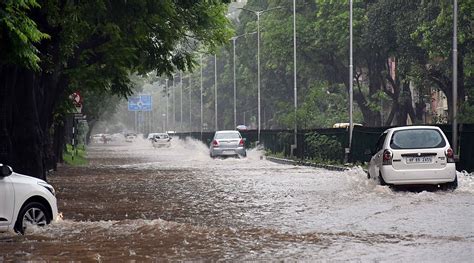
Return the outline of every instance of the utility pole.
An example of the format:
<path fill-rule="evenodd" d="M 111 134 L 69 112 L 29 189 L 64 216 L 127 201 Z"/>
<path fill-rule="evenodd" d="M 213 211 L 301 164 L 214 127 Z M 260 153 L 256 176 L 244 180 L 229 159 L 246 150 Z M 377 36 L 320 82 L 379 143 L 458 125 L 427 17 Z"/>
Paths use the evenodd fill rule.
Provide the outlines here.
<path fill-rule="evenodd" d="M 203 129 L 203 64 L 202 53 L 200 56 L 200 131 L 201 139 L 202 141 Z"/>
<path fill-rule="evenodd" d="M 233 45 L 233 89 L 234 101 L 233 99 L 234 105 L 233 111 L 234 113 L 234 129 L 237 125 L 236 116 L 237 113 L 236 112 L 236 54 L 235 49 L 236 51 L 235 44 L 237 37 L 233 37 L 232 39 Z"/>
<path fill-rule="evenodd" d="M 349 50 L 350 54 L 349 63 L 349 143 L 348 147 L 345 152 L 346 154 L 346 161 L 349 161 L 350 156 L 351 152 L 352 141 L 353 129 L 353 30 L 353 0 L 350 0 L 350 46 Z"/>
<path fill-rule="evenodd" d="M 183 122 L 183 81 L 182 72 L 180 72 L 180 132 L 183 132 L 183 126 L 182 128 Z"/>
<path fill-rule="evenodd" d="M 176 131 L 176 102 L 175 82 L 175 75 L 172 75 L 172 91 L 173 109 L 173 130 Z"/>
<path fill-rule="evenodd" d="M 169 102 L 168 85 L 168 81 L 170 80 L 166 79 L 166 85 L 165 89 L 166 93 L 166 117 L 165 132 L 168 130 L 169 119 L 168 114 Z"/>
<path fill-rule="evenodd" d="M 218 129 L 217 111 L 217 56 L 218 55 L 214 54 L 214 86 L 215 90 L 214 94 L 215 100 L 215 131 L 219 130 Z"/>
<path fill-rule="evenodd" d="M 257 104 L 258 110 L 258 129 L 257 127 L 258 133 L 258 143 L 260 143 L 261 119 L 261 98 L 260 85 L 261 87 L 260 78 L 260 25 L 260 16 L 262 13 L 281 8 L 280 6 L 272 8 L 266 10 L 256 11 L 244 8 L 239 8 L 255 14 L 257 18 L 257 94 L 258 106 Z"/>
<path fill-rule="evenodd" d="M 296 54 L 296 7 L 295 0 L 293 0 L 293 52 L 294 72 L 294 146 L 292 150 L 291 155 L 293 155 L 293 150 L 297 148 L 297 96 L 297 75 Z"/>
<path fill-rule="evenodd" d="M 457 19 L 458 7 L 457 0 L 454 1 L 453 36 L 453 80 L 452 84 L 453 88 L 453 95 L 452 93 L 453 98 L 452 131 L 452 136 L 453 150 L 456 161 L 458 152 L 458 131 L 457 110 L 458 90 L 457 83 L 458 79 L 457 74 L 458 67 L 457 62 Z"/>

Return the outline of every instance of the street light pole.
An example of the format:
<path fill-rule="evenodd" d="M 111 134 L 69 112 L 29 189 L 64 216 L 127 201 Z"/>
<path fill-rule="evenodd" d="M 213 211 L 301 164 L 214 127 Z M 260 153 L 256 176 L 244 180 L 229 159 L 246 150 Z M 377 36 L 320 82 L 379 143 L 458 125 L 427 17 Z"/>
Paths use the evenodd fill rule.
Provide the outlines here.
<path fill-rule="evenodd" d="M 202 53 L 200 56 L 200 131 L 201 139 L 202 141 L 203 127 L 203 64 Z"/>
<path fill-rule="evenodd" d="M 166 79 L 166 118 L 165 133 L 167 129 L 168 130 L 169 117 L 168 116 L 169 101 L 168 86 L 168 81 L 170 80 Z"/>
<path fill-rule="evenodd" d="M 457 87 L 457 83 L 458 79 L 457 74 L 458 67 L 457 62 L 457 21 L 458 5 L 457 0 L 454 0 L 454 4 L 453 30 L 453 80 L 452 84 L 453 88 L 453 95 L 452 93 L 453 98 L 452 131 L 452 136 L 453 150 L 456 160 L 456 156 L 458 153 L 458 141 L 457 108 L 458 92 Z"/>
<path fill-rule="evenodd" d="M 180 132 L 183 132 L 183 126 L 182 128 L 183 122 L 183 81 L 182 72 L 180 72 Z"/>
<path fill-rule="evenodd" d="M 176 131 L 176 109 L 175 86 L 175 75 L 172 75 L 172 92 L 173 108 L 173 130 Z"/>
<path fill-rule="evenodd" d="M 235 50 L 236 50 L 235 44 L 237 37 L 233 37 L 232 39 L 233 45 L 233 82 L 234 108 L 234 129 L 237 125 L 236 116 L 236 54 Z"/>
<path fill-rule="evenodd" d="M 214 84 L 215 90 L 214 94 L 215 100 L 215 131 L 219 130 L 218 129 L 217 111 L 217 56 L 218 55 L 214 54 Z"/>
<path fill-rule="evenodd" d="M 261 104 L 260 87 L 260 29 L 259 25 L 260 21 L 260 16 L 261 10 L 260 12 L 256 12 L 257 18 L 257 69 L 258 75 L 257 79 L 258 83 L 258 110 L 258 131 L 257 142 L 259 145 L 260 141 L 261 123 L 261 107 L 260 102 Z"/>
<path fill-rule="evenodd" d="M 260 79 L 260 25 L 259 27 L 260 21 L 260 16 L 262 13 L 281 8 L 280 6 L 272 8 L 266 10 L 256 11 L 244 8 L 240 8 L 240 9 L 248 11 L 255 14 L 257 17 L 257 90 L 258 96 L 257 94 L 258 104 L 258 136 L 257 143 L 260 143 L 261 120 L 261 101 L 260 84 L 261 86 Z"/>
<path fill-rule="evenodd" d="M 297 147 L 297 83 L 296 52 L 296 7 L 295 0 L 293 0 L 293 53 L 294 59 L 293 57 L 294 67 L 294 149 L 298 148 Z"/>
<path fill-rule="evenodd" d="M 346 151 L 346 159 L 348 162 L 349 158 L 349 155 L 351 151 L 352 142 L 353 126 L 353 33 L 352 29 L 353 23 L 353 0 L 350 0 L 350 46 L 349 50 L 350 54 L 349 65 L 349 103 L 350 101 L 349 110 L 349 146 L 347 150 Z"/>

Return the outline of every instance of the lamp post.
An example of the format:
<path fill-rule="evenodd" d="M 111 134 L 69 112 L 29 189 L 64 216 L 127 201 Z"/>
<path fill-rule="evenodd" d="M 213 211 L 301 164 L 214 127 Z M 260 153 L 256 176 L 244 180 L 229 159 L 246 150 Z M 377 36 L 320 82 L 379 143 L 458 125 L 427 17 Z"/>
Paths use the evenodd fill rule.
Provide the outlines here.
<path fill-rule="evenodd" d="M 256 15 L 257 19 L 257 83 L 258 81 L 257 86 L 258 112 L 258 144 L 260 141 L 261 119 L 261 108 L 260 103 L 261 105 L 260 81 L 260 26 L 259 28 L 260 20 L 260 15 L 264 13 L 272 10 L 282 8 L 278 6 L 278 7 L 271 8 L 266 10 L 256 11 L 244 8 L 239 8 L 241 9 L 252 13 Z"/>
<path fill-rule="evenodd" d="M 235 66 L 236 58 L 235 46 L 235 42 L 238 37 L 236 36 L 231 38 L 233 45 L 233 84 L 234 106 L 233 113 L 234 111 L 234 129 L 237 125 L 236 118 L 236 70 Z"/>
<path fill-rule="evenodd" d="M 169 102 L 168 85 L 168 81 L 170 80 L 166 79 L 166 118 L 165 131 L 165 133 L 168 128 L 169 119 L 168 114 Z"/>
<path fill-rule="evenodd" d="M 297 83 L 296 56 L 296 7 L 295 0 L 293 0 L 293 48 L 294 76 L 294 149 L 298 148 L 297 147 Z M 293 155 L 293 151 L 291 154 Z"/>
<path fill-rule="evenodd" d="M 349 145 L 347 150 L 346 148 L 346 159 L 348 162 L 352 144 L 353 124 L 353 33 L 352 29 L 353 23 L 353 0 L 350 0 L 350 44 L 349 51 L 350 55 L 349 62 L 349 104 L 350 102 L 349 109 Z"/>
<path fill-rule="evenodd" d="M 217 111 L 217 56 L 218 55 L 214 54 L 214 86 L 215 90 L 214 94 L 215 100 L 215 131 L 219 130 L 218 129 Z"/>
<path fill-rule="evenodd" d="M 175 87 L 175 75 L 172 75 L 172 92 L 173 110 L 173 130 L 176 131 L 176 108 Z"/>
<path fill-rule="evenodd" d="M 458 5 L 457 0 L 454 0 L 453 15 L 453 73 L 453 78 L 452 85 L 453 89 L 452 93 L 453 99 L 453 103 L 452 126 L 452 135 L 453 151 L 456 159 L 457 159 L 458 147 L 458 140 L 457 117 L 457 101 L 458 97 L 457 82 L 458 81 L 457 74 L 458 67 L 457 62 L 457 21 Z"/>
<path fill-rule="evenodd" d="M 181 71 L 179 75 L 180 77 L 180 132 L 183 132 L 183 126 L 182 128 L 183 122 L 183 80 L 182 73 Z"/>
<path fill-rule="evenodd" d="M 202 141 L 203 127 L 203 64 L 202 53 L 200 56 L 200 133 L 201 139 Z"/>

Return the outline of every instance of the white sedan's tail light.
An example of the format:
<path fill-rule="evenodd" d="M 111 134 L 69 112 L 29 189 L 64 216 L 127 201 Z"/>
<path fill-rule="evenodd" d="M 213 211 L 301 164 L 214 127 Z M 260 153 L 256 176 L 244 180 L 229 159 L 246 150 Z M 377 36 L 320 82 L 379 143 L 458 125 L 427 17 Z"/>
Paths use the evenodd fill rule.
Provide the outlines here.
<path fill-rule="evenodd" d="M 456 162 L 454 160 L 454 153 L 452 149 L 451 148 L 447 148 L 449 149 L 446 149 L 445 154 L 447 158 L 447 161 L 448 163 L 452 163 Z"/>
<path fill-rule="evenodd" d="M 217 140 L 213 140 L 212 144 L 214 148 L 215 147 L 219 147 L 219 142 Z"/>
<path fill-rule="evenodd" d="M 383 156 L 383 160 L 382 164 L 385 165 L 391 165 L 392 163 L 393 154 L 392 153 L 390 150 L 386 149 L 385 151 L 384 149 Z"/>

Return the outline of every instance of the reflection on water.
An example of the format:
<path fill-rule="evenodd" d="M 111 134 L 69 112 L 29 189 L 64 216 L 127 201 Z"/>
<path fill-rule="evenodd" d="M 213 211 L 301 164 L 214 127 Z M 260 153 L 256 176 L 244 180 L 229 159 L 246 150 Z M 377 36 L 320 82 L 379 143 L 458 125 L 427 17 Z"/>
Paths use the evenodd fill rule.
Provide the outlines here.
<path fill-rule="evenodd" d="M 472 179 L 466 175 L 460 175 L 460 189 L 455 192 L 415 193 L 395 192 L 366 179 L 364 172 L 358 168 L 343 173 L 310 168 L 275 164 L 262 159 L 262 152 L 250 150 L 246 159 L 211 159 L 206 146 L 195 141 L 173 140 L 170 149 L 155 149 L 145 140 L 129 144 L 92 145 L 89 150 L 90 167 L 62 167 L 49 180 L 57 188 L 59 209 L 64 218 L 44 228 L 34 228 L 25 236 L 0 233 L 0 261 L 18 260 L 61 261 L 187 260 L 277 260 L 281 259 L 314 260 L 390 260 L 394 256 L 399 260 L 453 260 L 445 251 L 455 251 L 456 262 L 472 258 L 473 232 L 471 220 L 474 204 Z"/>

